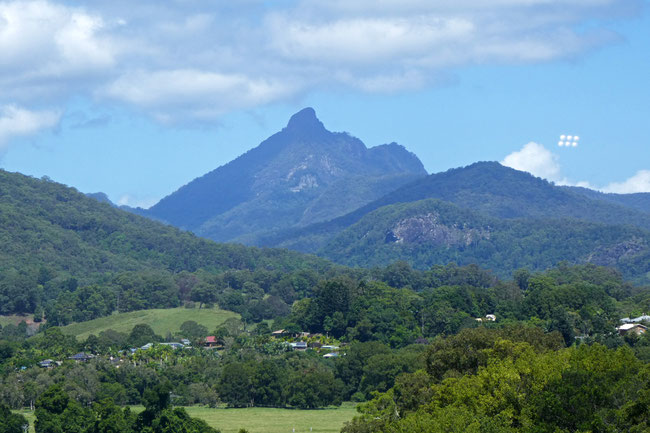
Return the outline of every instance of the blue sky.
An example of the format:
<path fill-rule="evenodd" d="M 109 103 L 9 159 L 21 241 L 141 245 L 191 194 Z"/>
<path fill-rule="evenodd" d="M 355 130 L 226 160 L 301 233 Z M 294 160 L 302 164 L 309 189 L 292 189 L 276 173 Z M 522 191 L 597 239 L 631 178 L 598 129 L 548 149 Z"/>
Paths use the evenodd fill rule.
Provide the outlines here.
<path fill-rule="evenodd" d="M 647 0 L 369 0 L 204 2 L 199 0 L 58 2 L 52 0 L 0 2 L 0 168 L 53 179 L 86 192 L 102 191 L 121 204 L 148 206 L 194 178 L 233 159 L 283 127 L 292 113 L 311 105 L 329 130 L 350 132 L 370 146 L 396 141 L 418 155 L 430 173 L 483 160 L 496 160 L 559 183 L 583 185 L 618 193 L 650 191 L 650 15 Z M 579 146 L 568 148 L 557 145 L 560 134 L 580 135 Z"/>

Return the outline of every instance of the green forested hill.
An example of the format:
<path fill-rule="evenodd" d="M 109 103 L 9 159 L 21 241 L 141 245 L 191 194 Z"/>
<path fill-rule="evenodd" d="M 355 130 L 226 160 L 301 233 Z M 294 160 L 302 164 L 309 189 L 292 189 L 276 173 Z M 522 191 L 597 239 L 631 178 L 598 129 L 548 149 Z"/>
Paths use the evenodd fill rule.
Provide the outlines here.
<path fill-rule="evenodd" d="M 60 292 L 73 291 L 79 286 L 108 282 L 116 273 L 131 272 L 148 274 L 134 279 L 157 281 L 156 273 L 171 274 L 183 271 L 193 272 L 199 269 L 222 271 L 229 269 L 261 269 L 289 271 L 299 269 L 325 269 L 330 266 L 325 260 L 288 251 L 219 244 L 199 238 L 192 234 L 118 209 L 85 196 L 72 188 L 47 180 L 40 180 L 19 174 L 0 171 L 0 297 L 0 314 L 19 312 L 31 312 L 46 299 L 56 298 Z"/>
<path fill-rule="evenodd" d="M 650 269 L 650 233 L 632 226 L 617 226 L 586 222 L 573 219 L 499 219 L 461 208 L 451 203 L 431 199 L 385 206 L 368 214 L 358 222 L 342 232 L 333 240 L 320 250 L 320 254 L 337 262 L 353 266 L 382 266 L 402 259 L 417 267 L 425 269 L 435 264 L 445 264 L 452 261 L 461 264 L 475 263 L 504 276 L 519 268 L 542 270 L 555 266 L 561 261 L 580 263 L 588 262 L 617 267 L 628 277 L 647 282 Z"/>
<path fill-rule="evenodd" d="M 438 199 L 453 203 L 462 208 L 474 210 L 491 217 L 503 219 L 524 218 L 547 219 L 568 218 L 590 222 L 617 225 L 628 225 L 650 230 L 650 214 L 631 204 L 603 200 L 599 194 L 589 196 L 564 187 L 560 187 L 524 172 L 505 167 L 496 162 L 479 162 L 469 166 L 453 169 L 416 180 L 344 216 L 325 222 L 269 235 L 261 241 L 261 245 L 282 246 L 308 252 L 317 251 L 340 233 L 369 213 L 384 206 L 427 199 Z"/>

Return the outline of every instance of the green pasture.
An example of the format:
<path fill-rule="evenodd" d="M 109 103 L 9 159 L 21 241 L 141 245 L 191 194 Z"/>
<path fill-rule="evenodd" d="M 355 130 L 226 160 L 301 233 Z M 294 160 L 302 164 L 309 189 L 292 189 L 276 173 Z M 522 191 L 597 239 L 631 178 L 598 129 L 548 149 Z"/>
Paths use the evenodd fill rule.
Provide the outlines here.
<path fill-rule="evenodd" d="M 251 433 L 292 433 L 294 428 L 296 433 L 312 432 L 317 433 L 332 433 L 339 432 L 346 421 L 350 421 L 356 414 L 356 403 L 344 403 L 342 407 L 312 410 L 282 409 L 270 408 L 214 409 L 202 407 L 187 407 L 186 409 L 190 416 L 202 419 L 215 428 L 220 429 L 222 433 L 237 433 L 242 427 Z"/>
<path fill-rule="evenodd" d="M 229 318 L 240 318 L 236 313 L 215 308 L 208 309 L 204 308 L 200 309 L 175 308 L 171 309 L 156 309 L 136 311 L 125 313 L 115 314 L 89 321 L 74 323 L 61 328 L 65 334 L 73 335 L 79 340 L 84 340 L 91 334 L 97 335 L 101 332 L 110 329 L 128 333 L 136 324 L 147 324 L 159 335 L 165 336 L 169 332 L 174 333 L 180 330 L 180 325 L 186 321 L 192 320 L 206 327 L 209 333 Z"/>
<path fill-rule="evenodd" d="M 350 421 L 356 414 L 356 403 L 344 403 L 341 407 L 335 408 L 308 410 L 265 408 L 244 408 L 240 409 L 210 408 L 194 406 L 185 408 L 190 416 L 205 420 L 208 424 L 224 433 L 237 433 L 241 428 L 245 428 L 249 433 L 293 433 L 295 428 L 295 433 L 338 433 L 346 421 Z M 30 424 L 30 432 L 34 431 L 33 427 L 34 417 L 32 411 L 18 411 L 25 416 Z M 134 411 L 139 412 L 141 408 L 133 407 Z"/>

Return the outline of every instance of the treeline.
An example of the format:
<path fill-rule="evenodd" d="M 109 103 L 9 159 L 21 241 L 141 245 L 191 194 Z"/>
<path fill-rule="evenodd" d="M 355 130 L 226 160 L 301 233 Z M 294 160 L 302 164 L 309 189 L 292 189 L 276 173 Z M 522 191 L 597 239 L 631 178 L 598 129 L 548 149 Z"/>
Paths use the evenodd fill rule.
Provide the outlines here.
<path fill-rule="evenodd" d="M 329 333 L 345 341 L 381 341 L 393 347 L 402 347 L 415 342 L 419 338 L 430 338 L 441 334 L 452 335 L 464 328 L 479 326 L 476 319 L 482 319 L 481 326 L 499 327 L 510 323 L 525 322 L 548 331 L 560 331 L 568 346 L 577 338 L 613 338 L 612 334 L 623 314 L 640 314 L 649 304 L 620 303 L 643 290 L 626 283 L 616 271 L 591 265 L 574 266 L 562 265 L 558 268 L 544 273 L 531 273 L 525 270 L 516 271 L 511 281 L 503 281 L 473 265 L 461 267 L 455 265 L 437 266 L 423 272 L 413 270 L 406 263 L 400 262 L 375 272 L 380 281 L 363 280 L 359 282 L 344 278 L 335 278 L 320 282 L 315 288 L 312 296 L 295 302 L 290 315 L 277 321 L 279 327 Z M 496 316 L 497 321 L 493 323 L 486 320 L 488 314 Z"/>
<path fill-rule="evenodd" d="M 172 408 L 171 403 L 171 386 L 164 382 L 146 390 L 143 400 L 144 410 L 137 415 L 128 408 L 117 406 L 110 398 L 85 406 L 73 398 L 59 385 L 50 386 L 36 401 L 34 429 L 36 433 L 72 432 L 83 433 L 173 433 L 177 432 L 198 433 L 219 433 L 202 420 L 190 417 L 183 408 Z M 0 428 L 3 433 L 24 433 L 28 422 L 23 416 L 11 414 L 6 406 L 0 406 Z"/>
<path fill-rule="evenodd" d="M 391 389 L 376 396 L 360 408 L 361 414 L 342 429 L 344 433 L 492 432 L 497 433 L 534 432 L 646 432 L 650 427 L 650 366 L 636 358 L 628 347 L 610 349 L 600 344 L 563 347 L 561 339 L 540 333 L 538 329 L 514 328 L 507 330 L 464 330 L 457 335 L 438 339 L 429 347 L 424 370 L 400 375 Z"/>

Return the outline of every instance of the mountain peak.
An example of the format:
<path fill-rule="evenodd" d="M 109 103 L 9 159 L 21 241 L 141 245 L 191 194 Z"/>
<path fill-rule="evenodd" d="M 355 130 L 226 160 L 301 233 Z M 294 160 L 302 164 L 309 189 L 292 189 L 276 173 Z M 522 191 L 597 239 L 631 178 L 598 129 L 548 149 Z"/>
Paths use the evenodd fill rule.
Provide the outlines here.
<path fill-rule="evenodd" d="M 291 130 L 302 131 L 325 130 L 324 126 L 320 120 L 317 118 L 314 108 L 308 107 L 301 110 L 292 116 L 289 121 L 287 125 L 287 129 Z"/>

